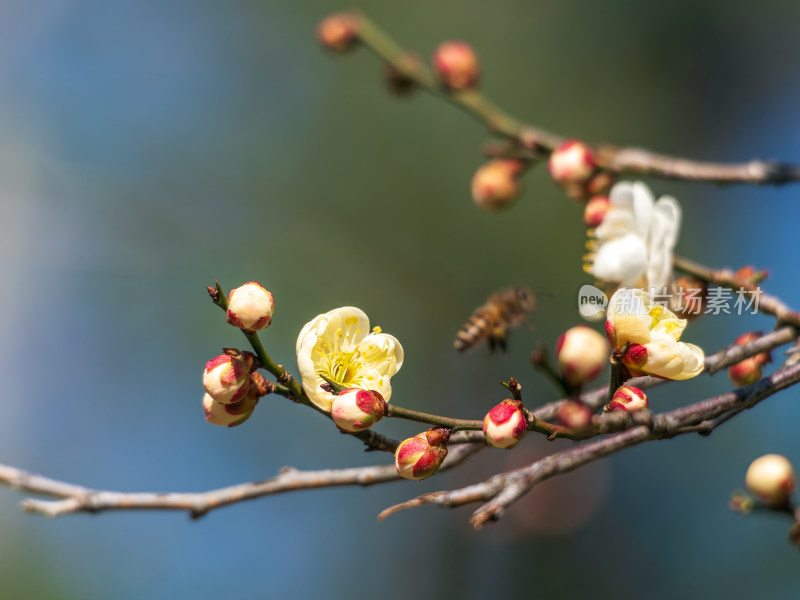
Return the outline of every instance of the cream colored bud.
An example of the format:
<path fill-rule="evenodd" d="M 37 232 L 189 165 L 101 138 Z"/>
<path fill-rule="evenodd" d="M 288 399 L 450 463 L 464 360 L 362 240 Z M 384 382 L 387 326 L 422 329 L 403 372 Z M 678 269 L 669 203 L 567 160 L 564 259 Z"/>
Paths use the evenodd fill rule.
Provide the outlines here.
<path fill-rule="evenodd" d="M 258 395 L 252 389 L 244 398 L 238 402 L 231 404 L 224 404 L 217 401 L 209 394 L 205 394 L 203 398 L 203 405 L 206 421 L 212 424 L 222 426 L 233 427 L 242 424 L 251 416 L 258 401 Z"/>
<path fill-rule="evenodd" d="M 609 362 L 610 347 L 605 336 L 585 325 L 579 325 L 569 329 L 560 336 L 556 344 L 556 354 L 559 367 L 563 378 L 571 388 L 578 388 L 597 376 Z"/>
<path fill-rule="evenodd" d="M 227 322 L 245 331 L 255 331 L 265 328 L 270 325 L 275 306 L 272 294 L 256 282 L 249 282 L 231 291 L 228 300 Z"/>
<path fill-rule="evenodd" d="M 746 472 L 745 483 L 749 492 L 763 501 L 772 505 L 782 505 L 787 503 L 796 485 L 796 476 L 791 462 L 784 456 L 776 454 L 767 454 L 753 461 Z"/>
<path fill-rule="evenodd" d="M 479 167 L 473 176 L 471 184 L 472 197 L 477 206 L 485 210 L 492 211 L 508 208 L 519 195 L 522 187 L 517 176 L 522 169 L 522 162 L 511 159 L 495 159 Z"/>
<path fill-rule="evenodd" d="M 203 375 L 203 384 L 206 392 L 218 402 L 226 404 L 237 402 L 244 398 L 250 388 L 250 372 L 253 362 L 252 355 L 248 353 L 227 353 L 218 356 L 207 362 Z"/>
<path fill-rule="evenodd" d="M 595 172 L 597 166 L 593 151 L 585 144 L 578 140 L 568 140 L 551 153 L 548 163 L 548 168 L 552 178 L 558 184 L 562 186 L 569 184 L 578 184 L 583 185 L 587 183 Z"/>

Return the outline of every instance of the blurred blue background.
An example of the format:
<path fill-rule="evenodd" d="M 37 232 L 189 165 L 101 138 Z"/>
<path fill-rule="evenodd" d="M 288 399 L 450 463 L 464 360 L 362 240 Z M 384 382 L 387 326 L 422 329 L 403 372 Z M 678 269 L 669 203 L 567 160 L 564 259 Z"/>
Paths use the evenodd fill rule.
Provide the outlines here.
<path fill-rule="evenodd" d="M 277 313 L 263 340 L 275 359 L 294 368 L 294 337 L 307 320 L 338 305 L 355 304 L 405 345 L 406 363 L 394 382 L 394 401 L 409 407 L 476 419 L 505 395 L 496 383 L 513 375 L 522 380 L 528 405 L 551 401 L 557 394 L 527 363 L 537 338 L 549 343 L 579 319 L 575 307 L 585 235 L 580 208 L 556 190 L 541 167 L 525 177 L 526 194 L 510 212 L 483 214 L 469 200 L 469 178 L 482 159 L 483 126 L 424 94 L 401 102 L 384 92 L 380 66 L 365 50 L 340 59 L 318 49 L 313 30 L 323 15 L 349 7 L 327 2 L 8 0 L 0 4 L 0 233 L 2 358 L 7 370 L 0 424 L 0 461 L 69 481 L 105 489 L 193 491 L 271 477 L 284 465 L 310 469 L 383 463 L 389 457 L 367 453 L 318 415 L 277 397 L 264 398 L 250 422 L 235 429 L 212 427 L 202 419 L 200 373 L 206 359 L 244 341 L 209 301 L 203 288 L 217 278 L 228 288 L 256 278 L 276 295 Z M 485 598 L 488 594 L 593 597 L 796 597 L 798 554 L 785 540 L 789 522 L 767 516 L 741 518 L 725 507 L 751 459 L 769 451 L 785 454 L 800 464 L 796 427 L 800 389 L 790 389 L 732 421 L 708 438 L 690 436 L 640 447 L 539 486 L 496 524 L 476 533 L 467 525 L 471 508 L 451 512 L 425 507 L 376 523 L 380 509 L 426 491 L 468 484 L 570 444 L 530 438 L 513 452 L 486 451 L 466 467 L 425 481 L 297 493 L 235 505 L 193 523 L 182 513 L 122 513 L 68 516 L 53 521 L 19 511 L 20 493 L 0 488 L 0 587 L 4 598 L 187 598 L 344 597 L 376 592 L 385 598 L 426 597 Z M 497 102 L 521 118 L 565 134 L 708 159 L 778 158 L 800 162 L 800 47 L 797 43 L 800 3 L 682 0 L 660 3 L 588 0 L 388 2 L 361 0 L 355 3 L 405 45 L 426 57 L 444 39 L 468 39 L 482 57 L 484 88 Z M 679 252 L 709 265 L 769 268 L 768 290 L 800 306 L 796 244 L 799 190 L 650 181 L 656 194 L 672 193 L 682 202 L 685 217 Z M 514 331 L 508 357 L 453 353 L 453 334 L 474 307 L 495 290 L 519 282 L 543 292 L 533 331 Z M 745 331 L 771 328 L 769 318 L 734 316 L 702 318 L 684 337 L 712 352 Z M 728 389 L 722 374 L 653 391 L 651 404 L 663 410 Z M 381 423 L 380 430 L 399 437 L 417 432 L 413 423 Z"/>

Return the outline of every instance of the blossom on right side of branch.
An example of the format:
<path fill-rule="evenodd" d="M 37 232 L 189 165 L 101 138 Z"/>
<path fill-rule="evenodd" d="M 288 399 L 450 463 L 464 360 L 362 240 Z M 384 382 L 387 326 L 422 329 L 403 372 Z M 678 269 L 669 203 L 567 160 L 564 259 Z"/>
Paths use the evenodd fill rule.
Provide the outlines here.
<path fill-rule="evenodd" d="M 620 288 L 610 299 L 607 310 L 606 333 L 613 347 L 622 353 L 621 360 L 631 375 L 649 374 L 666 379 L 681 380 L 692 378 L 704 370 L 704 352 L 698 346 L 678 341 L 688 321 L 679 318 L 667 308 L 653 303 L 647 293 L 640 289 Z"/>

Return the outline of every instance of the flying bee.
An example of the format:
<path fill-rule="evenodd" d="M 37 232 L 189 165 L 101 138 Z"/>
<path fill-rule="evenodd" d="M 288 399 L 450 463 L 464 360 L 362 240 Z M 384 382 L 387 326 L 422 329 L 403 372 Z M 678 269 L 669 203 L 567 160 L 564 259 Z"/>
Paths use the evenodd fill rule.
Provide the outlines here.
<path fill-rule="evenodd" d="M 509 330 L 524 322 L 528 313 L 534 311 L 536 307 L 534 294 L 525 286 L 516 286 L 499 291 L 491 295 L 487 300 L 485 304 L 476 309 L 457 334 L 454 344 L 455 350 L 464 351 L 475 346 L 486 338 L 491 352 L 497 347 L 505 351 Z"/>

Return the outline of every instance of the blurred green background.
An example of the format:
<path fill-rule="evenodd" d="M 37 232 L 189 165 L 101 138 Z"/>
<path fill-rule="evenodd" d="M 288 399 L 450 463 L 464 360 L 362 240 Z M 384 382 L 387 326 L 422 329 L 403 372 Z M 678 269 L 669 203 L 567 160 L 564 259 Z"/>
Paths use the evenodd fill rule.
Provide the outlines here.
<path fill-rule="evenodd" d="M 425 94 L 401 102 L 384 91 L 380 65 L 364 50 L 342 59 L 324 54 L 314 40 L 315 25 L 329 11 L 360 8 L 406 46 L 427 57 L 442 39 L 467 39 L 481 56 L 485 91 L 514 115 L 561 133 L 707 159 L 778 158 L 800 162 L 800 44 L 800 3 L 785 1 L 674 0 L 669 2 L 547 0 L 358 2 L 350 6 L 321 1 L 279 2 L 5 0 L 0 5 L 0 233 L 2 358 L 6 371 L 0 427 L 0 461 L 73 482 L 107 489 L 193 491 L 271 477 L 284 465 L 309 469 L 385 463 L 311 411 L 277 398 L 264 398 L 250 422 L 232 430 L 209 426 L 202 418 L 200 371 L 221 347 L 244 344 L 203 291 L 216 277 L 228 288 L 256 278 L 276 295 L 277 313 L 263 340 L 275 359 L 294 368 L 294 339 L 305 321 L 336 306 L 354 304 L 403 342 L 407 362 L 393 382 L 395 402 L 414 408 L 476 419 L 505 395 L 496 382 L 512 375 L 522 380 L 528 405 L 551 401 L 557 394 L 528 363 L 529 350 L 578 322 L 575 295 L 588 278 L 580 271 L 585 236 L 580 207 L 563 197 L 540 167 L 525 177 L 526 194 L 510 212 L 483 214 L 469 200 L 469 178 L 482 159 L 483 126 Z M 693 436 L 639 447 L 544 484 L 511 508 L 503 520 L 476 533 L 468 525 L 470 510 L 416 509 L 377 524 L 374 517 L 383 507 L 427 491 L 465 485 L 570 444 L 531 438 L 513 452 L 486 451 L 468 466 L 423 482 L 399 482 L 374 488 L 321 490 L 267 498 L 220 510 L 195 523 L 179 512 L 67 516 L 53 521 L 19 511 L 20 493 L 0 488 L 0 594 L 4 598 L 231 598 L 363 596 L 484 598 L 488 595 L 552 597 L 796 597 L 798 554 L 785 541 L 789 522 L 766 516 L 738 517 L 725 508 L 751 460 L 766 452 L 782 452 L 800 464 L 796 429 L 800 389 L 791 389 L 734 420 L 708 438 Z M 674 193 L 685 210 L 679 253 L 714 266 L 753 264 L 771 271 L 768 289 L 798 306 L 800 295 L 796 250 L 799 190 L 650 181 L 656 194 Z M 452 336 L 473 308 L 494 290 L 519 282 L 543 292 L 533 331 L 515 330 L 508 356 L 488 356 L 484 347 L 462 357 L 452 352 Z M 745 331 L 772 327 L 767 318 L 705 317 L 684 336 L 712 352 Z M 652 406 L 664 410 L 728 388 L 722 374 L 653 391 Z M 412 435 L 418 426 L 383 422 L 379 430 L 397 436 Z"/>

